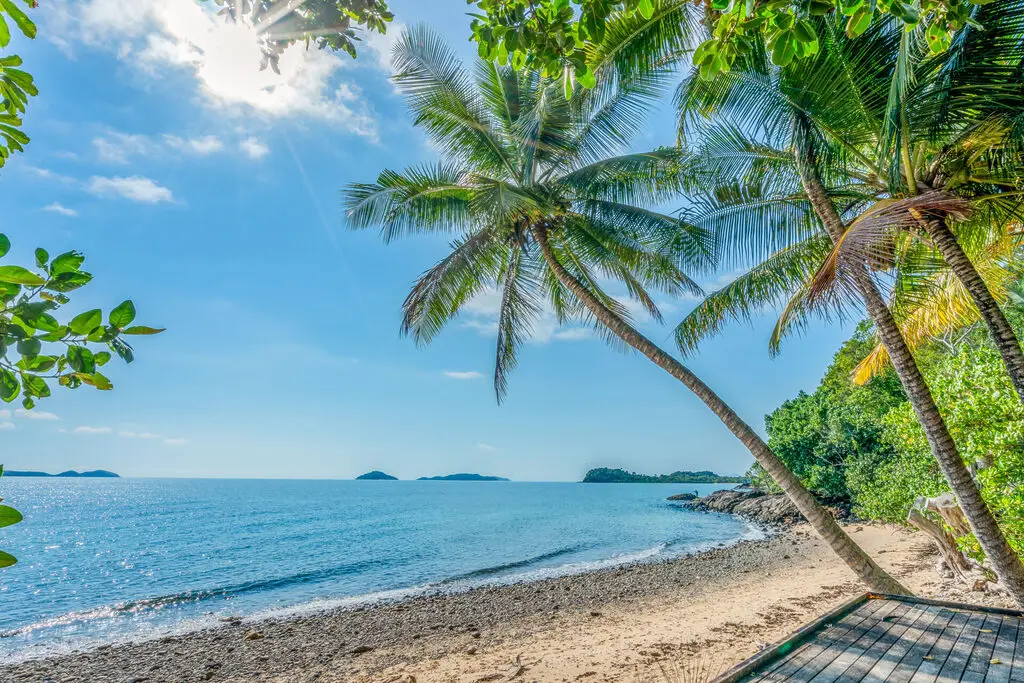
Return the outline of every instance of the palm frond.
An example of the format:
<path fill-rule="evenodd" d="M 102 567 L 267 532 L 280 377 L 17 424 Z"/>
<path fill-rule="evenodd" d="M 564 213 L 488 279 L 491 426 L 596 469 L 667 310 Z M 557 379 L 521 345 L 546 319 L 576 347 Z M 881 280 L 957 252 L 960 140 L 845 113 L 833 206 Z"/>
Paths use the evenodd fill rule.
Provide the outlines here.
<path fill-rule="evenodd" d="M 524 246 L 514 245 L 508 253 L 508 259 L 500 278 L 502 296 L 498 315 L 494 383 L 497 398 L 500 403 L 507 394 L 507 377 L 516 365 L 520 346 L 529 338 L 534 323 L 541 313 L 541 305 L 537 294 L 541 278 L 535 258 L 531 259 Z"/>

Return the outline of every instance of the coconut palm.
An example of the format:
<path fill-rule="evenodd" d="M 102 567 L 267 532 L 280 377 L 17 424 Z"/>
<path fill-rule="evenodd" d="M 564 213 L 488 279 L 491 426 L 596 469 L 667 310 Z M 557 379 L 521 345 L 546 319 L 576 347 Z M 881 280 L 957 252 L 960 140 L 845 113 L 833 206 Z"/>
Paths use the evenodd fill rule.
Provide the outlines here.
<path fill-rule="evenodd" d="M 354 228 L 379 226 L 386 241 L 414 231 L 458 233 L 449 254 L 419 278 L 404 304 L 403 330 L 420 343 L 429 342 L 474 296 L 492 287 L 501 292 L 494 384 L 500 401 L 507 388 L 507 375 L 535 319 L 548 306 L 561 319 L 585 319 L 612 340 L 639 351 L 697 395 L 744 444 L 836 552 L 871 589 L 906 594 L 906 589 L 879 567 L 848 536 L 761 439 L 716 393 L 681 363 L 635 329 L 626 308 L 604 286 L 614 280 L 655 319 L 661 319 L 652 291 L 672 296 L 700 290 L 683 270 L 708 267 L 707 233 L 649 208 L 676 196 L 686 162 L 675 149 L 623 154 L 629 139 L 641 128 L 647 103 L 659 94 L 667 73 L 651 68 L 625 78 L 626 72 L 598 73 L 599 84 L 586 95 L 567 101 L 559 84 L 488 61 L 477 62 L 473 77 L 432 32 L 418 27 L 405 35 L 395 50 L 396 82 L 406 96 L 416 121 L 445 158 L 439 164 L 381 173 L 375 183 L 349 185 L 345 193 L 346 216 Z M 621 54 L 614 41 L 636 34 L 635 26 L 610 26 L 600 49 Z"/>
<path fill-rule="evenodd" d="M 951 219 L 962 219 L 966 233 L 997 227 L 1016 212 L 1011 198 L 974 197 L 972 202 L 929 187 L 924 194 L 899 192 L 901 170 L 930 159 L 937 178 L 944 177 L 943 164 L 957 154 L 958 141 L 942 146 L 930 158 L 925 136 L 911 151 L 911 166 L 888 164 L 888 156 L 904 157 L 911 116 L 893 101 L 907 101 L 913 79 L 907 77 L 907 33 L 881 24 L 857 40 L 848 41 L 834 20 L 819 22 L 820 54 L 779 70 L 755 55 L 739 70 L 708 83 L 690 76 L 680 90 L 678 100 L 686 132 L 701 139 L 711 189 L 690 211 L 692 221 L 714 230 L 726 255 L 767 260 L 703 303 L 677 330 L 677 340 L 685 351 L 731 319 L 747 317 L 754 308 L 788 301 L 771 341 L 776 348 L 784 333 L 805 326 L 813 313 L 837 316 L 845 303 L 864 303 L 927 435 L 933 451 L 974 532 L 1004 584 L 1019 602 L 1024 600 L 1024 566 L 1010 548 L 960 456 L 886 300 L 878 274 L 921 263 L 921 254 L 935 248 L 938 230 L 949 230 Z M 981 137 L 991 117 L 967 127 Z M 909 240 L 922 232 L 930 239 L 924 247 Z M 997 31 L 998 13 L 984 18 Z M 924 281 L 906 276 L 901 282 Z"/>

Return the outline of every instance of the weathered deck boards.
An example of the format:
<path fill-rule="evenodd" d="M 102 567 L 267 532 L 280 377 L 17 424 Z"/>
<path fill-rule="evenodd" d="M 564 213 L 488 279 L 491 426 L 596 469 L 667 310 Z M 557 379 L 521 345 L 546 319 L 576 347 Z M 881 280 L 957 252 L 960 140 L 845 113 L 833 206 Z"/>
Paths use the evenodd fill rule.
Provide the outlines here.
<path fill-rule="evenodd" d="M 792 637 L 765 650 L 716 679 L 713 683 L 955 683 L 1024 683 L 1024 612 L 913 598 L 867 594 L 849 602 L 797 631 Z"/>

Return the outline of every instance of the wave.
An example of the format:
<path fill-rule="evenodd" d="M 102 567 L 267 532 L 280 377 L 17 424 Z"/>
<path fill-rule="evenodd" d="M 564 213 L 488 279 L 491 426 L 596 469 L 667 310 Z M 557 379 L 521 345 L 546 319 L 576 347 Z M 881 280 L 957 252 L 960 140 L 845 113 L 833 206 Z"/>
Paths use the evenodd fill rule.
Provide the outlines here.
<path fill-rule="evenodd" d="M 249 593 L 266 591 L 304 584 L 316 583 L 340 576 L 356 574 L 376 567 L 381 562 L 374 560 L 339 565 L 272 578 L 248 581 L 214 588 L 189 590 L 166 595 L 128 601 L 76 612 L 71 612 L 0 633 L 0 638 L 7 638 L 39 630 L 81 622 L 112 618 L 121 615 L 156 611 L 170 606 L 216 599 L 226 599 Z"/>
<path fill-rule="evenodd" d="M 583 544 L 579 544 L 562 548 L 525 559 L 487 567 L 456 575 L 441 580 L 438 584 L 443 585 L 492 576 L 513 570 L 532 566 L 542 562 L 578 552 L 586 548 Z"/>

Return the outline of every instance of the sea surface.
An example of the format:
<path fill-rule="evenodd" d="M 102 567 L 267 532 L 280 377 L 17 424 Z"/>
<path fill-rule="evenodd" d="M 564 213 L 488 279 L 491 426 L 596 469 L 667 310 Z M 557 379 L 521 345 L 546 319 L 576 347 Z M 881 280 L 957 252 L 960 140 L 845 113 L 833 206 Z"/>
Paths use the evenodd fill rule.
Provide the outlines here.
<path fill-rule="evenodd" d="M 666 496 L 685 491 L 709 492 L 725 486 L 713 485 L 247 480 L 2 478 L 0 495 L 26 515 L 23 523 L 0 530 L 0 548 L 17 555 L 19 564 L 0 571 L 0 663 L 99 645 L 155 637 L 211 626 L 227 615 L 257 617 L 303 613 L 319 609 L 589 571 L 627 563 L 668 558 L 760 536 L 760 531 L 732 516 L 688 512 L 665 501 Z"/>

